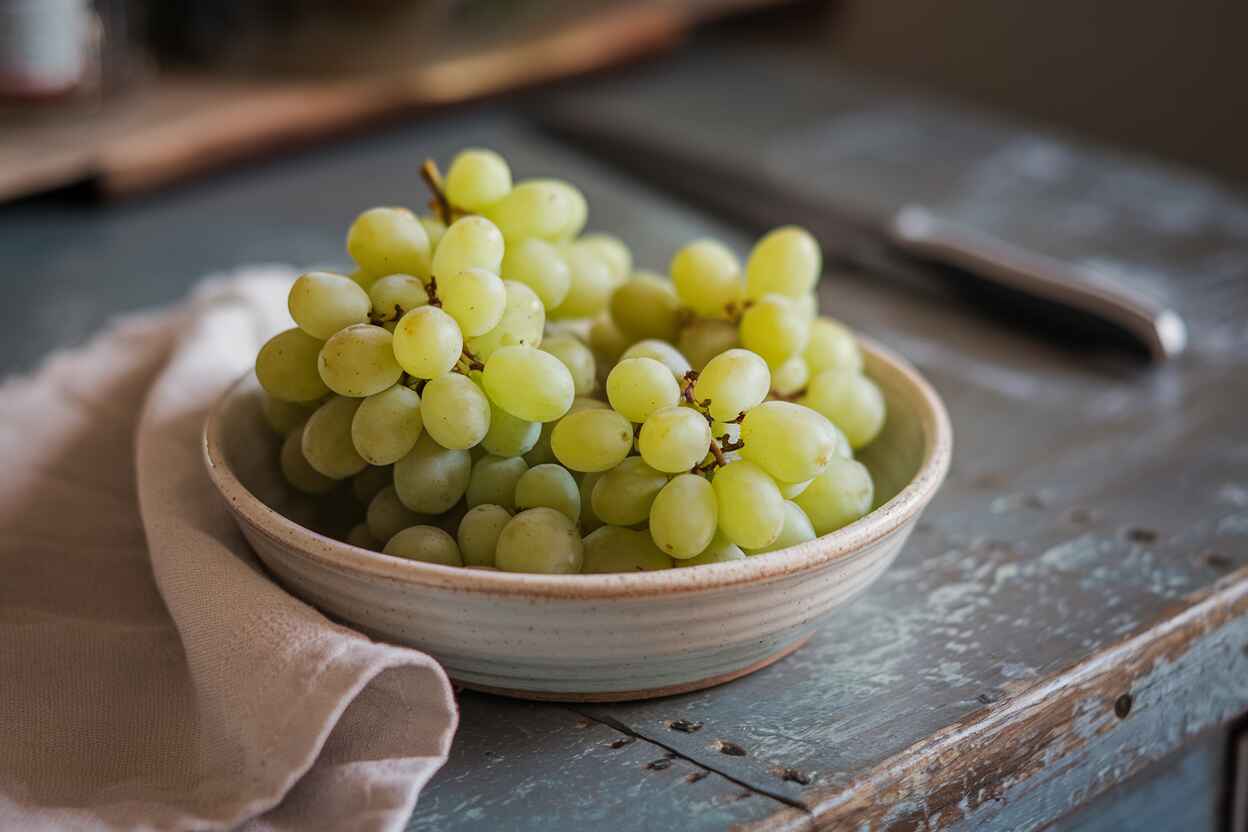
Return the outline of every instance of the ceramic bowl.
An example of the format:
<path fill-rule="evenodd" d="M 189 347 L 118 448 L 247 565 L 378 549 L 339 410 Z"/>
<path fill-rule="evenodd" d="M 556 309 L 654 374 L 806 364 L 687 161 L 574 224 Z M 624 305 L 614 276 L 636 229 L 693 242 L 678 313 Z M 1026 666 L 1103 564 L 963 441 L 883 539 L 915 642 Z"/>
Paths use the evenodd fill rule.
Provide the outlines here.
<path fill-rule="evenodd" d="M 285 487 L 276 464 L 278 440 L 262 421 L 259 385 L 250 373 L 223 396 L 208 420 L 204 437 L 207 468 L 250 544 L 274 576 L 286 589 L 332 616 L 375 637 L 419 648 L 437 658 L 456 682 L 470 688 L 533 699 L 604 701 L 654 697 L 708 687 L 757 671 L 801 646 L 825 614 L 864 591 L 893 561 L 946 474 L 953 445 L 949 420 L 940 398 L 909 364 L 878 346 L 864 341 L 865 370 L 882 387 L 889 414 L 881 436 L 858 456 L 875 476 L 877 508 L 858 521 L 806 544 L 736 562 L 644 573 L 556 576 L 469 570 L 405 560 L 358 548 L 316 533 L 296 522 L 309 503 Z"/>

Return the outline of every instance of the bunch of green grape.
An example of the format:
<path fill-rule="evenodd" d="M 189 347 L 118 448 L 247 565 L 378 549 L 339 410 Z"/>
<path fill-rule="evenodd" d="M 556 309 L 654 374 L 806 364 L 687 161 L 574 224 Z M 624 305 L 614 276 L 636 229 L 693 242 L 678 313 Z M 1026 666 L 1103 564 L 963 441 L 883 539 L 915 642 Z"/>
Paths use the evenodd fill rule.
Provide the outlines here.
<path fill-rule="evenodd" d="M 266 342 L 255 361 L 268 423 L 284 437 L 278 461 L 287 482 L 297 491 L 352 505 L 359 521 L 344 538 L 353 545 L 399 557 L 453 566 L 554 574 L 627 572 L 724 562 L 794 546 L 846 525 L 867 513 L 875 495 L 870 473 L 853 455 L 877 436 L 885 419 L 884 396 L 864 372 L 857 340 L 843 324 L 818 316 L 814 288 L 821 271 L 821 250 L 806 230 L 780 227 L 759 239 L 744 264 L 718 241 L 699 240 L 677 251 L 666 276 L 635 270 L 626 244 L 608 234 L 583 234 L 589 207 L 577 187 L 556 178 L 513 181 L 509 165 L 494 151 L 473 148 L 456 155 L 444 179 L 431 162 L 421 170 L 433 194 L 426 216 L 398 207 L 375 207 L 358 216 L 347 233 L 347 251 L 358 267 L 348 275 L 314 271 L 297 278 L 288 297 L 294 326 Z"/>

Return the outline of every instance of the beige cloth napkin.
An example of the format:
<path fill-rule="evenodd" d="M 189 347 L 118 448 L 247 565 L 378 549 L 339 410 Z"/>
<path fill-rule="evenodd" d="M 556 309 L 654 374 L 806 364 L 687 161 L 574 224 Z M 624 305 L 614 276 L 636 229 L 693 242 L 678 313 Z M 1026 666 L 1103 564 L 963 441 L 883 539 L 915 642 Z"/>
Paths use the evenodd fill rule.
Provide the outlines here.
<path fill-rule="evenodd" d="M 445 760 L 458 717 L 448 680 L 434 661 L 418 651 L 377 643 L 333 623 L 277 586 L 262 572 L 202 468 L 201 433 L 205 412 L 224 388 L 250 365 L 263 338 L 289 323 L 283 297 L 292 275 L 271 267 L 207 283 L 188 304 L 168 312 L 125 319 L 81 350 L 55 355 L 33 376 L 7 380 L 0 388 L 0 750 L 0 829 L 217 829 L 247 824 L 254 829 L 401 829 L 422 787 Z"/>

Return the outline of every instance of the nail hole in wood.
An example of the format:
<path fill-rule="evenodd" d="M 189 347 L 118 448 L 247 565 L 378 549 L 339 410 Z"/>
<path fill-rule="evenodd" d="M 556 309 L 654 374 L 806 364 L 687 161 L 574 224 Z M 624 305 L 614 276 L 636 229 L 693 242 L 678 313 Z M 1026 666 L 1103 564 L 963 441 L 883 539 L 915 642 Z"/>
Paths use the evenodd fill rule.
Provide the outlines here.
<path fill-rule="evenodd" d="M 636 737 L 621 737 L 623 738 L 618 738 L 612 741 L 608 744 L 611 749 L 618 749 L 624 747 L 636 741 Z"/>
<path fill-rule="evenodd" d="M 699 721 L 693 721 L 681 719 L 669 721 L 665 723 L 669 730 L 685 733 L 693 733 L 702 729 L 703 723 Z"/>
<path fill-rule="evenodd" d="M 776 766 L 769 770 L 772 774 L 787 782 L 792 782 L 804 785 L 809 785 L 812 781 L 812 776 L 796 769 Z"/>
<path fill-rule="evenodd" d="M 710 772 L 704 771 L 693 771 L 686 775 L 684 779 L 688 783 L 695 783 L 700 781 L 708 776 Z"/>
<path fill-rule="evenodd" d="M 1124 720 L 1129 714 L 1132 708 L 1133 702 L 1133 697 L 1129 693 L 1125 693 L 1118 697 L 1114 704 L 1114 711 L 1117 717 Z"/>
<path fill-rule="evenodd" d="M 1156 542 L 1159 536 L 1155 530 L 1141 527 L 1133 527 L 1126 530 L 1126 537 L 1130 542 L 1145 544 Z"/>
<path fill-rule="evenodd" d="M 721 740 L 717 740 L 711 747 L 726 755 L 733 756 L 747 756 L 746 750 L 738 744 L 732 742 Z"/>

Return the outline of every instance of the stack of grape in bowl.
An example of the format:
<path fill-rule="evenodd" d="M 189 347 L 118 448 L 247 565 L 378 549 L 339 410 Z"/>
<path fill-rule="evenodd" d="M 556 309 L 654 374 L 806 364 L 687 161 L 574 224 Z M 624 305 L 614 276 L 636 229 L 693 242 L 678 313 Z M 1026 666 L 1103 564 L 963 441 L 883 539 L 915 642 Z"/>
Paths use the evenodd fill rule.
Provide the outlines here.
<path fill-rule="evenodd" d="M 209 469 L 253 546 L 277 579 L 302 598 L 372 634 L 427 649 L 464 685 L 532 697 L 607 699 L 657 695 L 711 685 L 757 669 L 801 645 L 822 613 L 858 593 L 891 562 L 946 471 L 952 439 L 940 400 L 911 368 L 816 311 L 821 250 L 805 230 L 785 226 L 762 237 L 743 260 L 716 240 L 696 240 L 673 254 L 667 276 L 634 270 L 627 245 L 607 234 L 584 234 L 588 205 L 574 185 L 553 178 L 514 182 L 504 158 L 488 150 L 468 150 L 454 158 L 444 179 L 431 162 L 421 170 L 432 193 L 427 216 L 388 206 L 363 212 L 346 234 L 353 273 L 305 273 L 290 288 L 289 309 L 295 325 L 264 344 L 251 374 L 232 389 L 209 420 L 205 440 Z"/>

